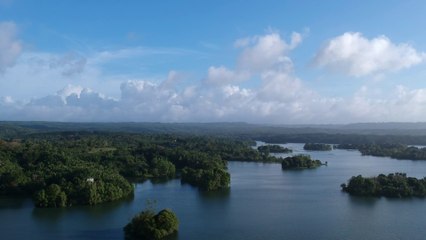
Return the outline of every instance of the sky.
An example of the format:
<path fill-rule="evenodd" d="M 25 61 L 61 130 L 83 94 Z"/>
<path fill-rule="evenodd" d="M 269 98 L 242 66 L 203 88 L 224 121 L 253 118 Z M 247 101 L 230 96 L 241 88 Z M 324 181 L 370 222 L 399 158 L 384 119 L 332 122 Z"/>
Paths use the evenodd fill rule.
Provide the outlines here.
<path fill-rule="evenodd" d="M 359 122 L 426 122 L 426 34 L 421 28 L 426 21 L 426 2 L 413 0 L 399 1 L 393 0 L 357 1 L 325 0 L 321 1 L 225 0 L 206 1 L 186 0 L 143 1 L 23 0 L 0 0 L 0 121 L 141 122 L 238 122 L 280 124 L 341 124 Z"/>

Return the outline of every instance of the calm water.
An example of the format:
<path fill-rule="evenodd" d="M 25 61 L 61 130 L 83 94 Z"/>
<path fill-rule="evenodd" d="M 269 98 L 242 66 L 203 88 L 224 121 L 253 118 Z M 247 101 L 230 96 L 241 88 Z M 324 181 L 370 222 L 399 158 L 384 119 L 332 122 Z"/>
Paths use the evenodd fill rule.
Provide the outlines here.
<path fill-rule="evenodd" d="M 158 209 L 167 207 L 176 212 L 181 221 L 178 240 L 219 239 L 245 240 L 282 239 L 425 239 L 426 231 L 426 199 L 391 200 L 383 198 L 360 198 L 352 197 L 340 191 L 340 185 L 352 176 L 360 174 L 370 176 L 381 173 L 404 172 L 411 176 L 420 177 L 426 176 L 426 161 L 394 160 L 395 159 L 363 156 L 357 151 L 334 150 L 330 152 L 308 152 L 315 158 L 324 161 L 328 161 L 328 165 L 313 170 L 295 171 L 282 171 L 280 164 L 268 164 L 229 162 L 229 168 L 232 178 L 231 191 L 211 194 L 204 194 L 187 185 L 181 185 L 179 180 L 174 180 L 163 183 L 146 182 L 142 184 L 137 184 L 134 198 L 116 203 L 93 207 L 75 207 L 64 209 L 35 209 L 29 199 L 0 199 L 0 225 L 1 239 L 122 239 L 122 227 L 138 212 L 144 208 L 147 199 L 156 200 Z M 285 144 L 297 153 L 306 153 L 303 149 L 303 144 Z"/>

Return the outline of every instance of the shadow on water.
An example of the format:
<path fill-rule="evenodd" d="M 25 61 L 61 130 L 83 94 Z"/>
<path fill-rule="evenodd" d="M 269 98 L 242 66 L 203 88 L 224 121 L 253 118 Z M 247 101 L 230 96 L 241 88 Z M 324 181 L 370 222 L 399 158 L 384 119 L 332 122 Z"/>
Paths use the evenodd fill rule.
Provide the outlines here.
<path fill-rule="evenodd" d="M 28 208 L 32 208 L 34 205 L 31 199 L 32 198 L 24 197 L 1 197 L 0 200 L 0 210 L 3 209 L 17 209 Z"/>
<path fill-rule="evenodd" d="M 54 223 L 58 221 L 60 219 L 68 212 L 70 212 L 70 209 L 66 208 L 37 208 L 35 206 L 32 212 L 32 217 L 37 220 L 42 220 L 47 222 Z"/>
<path fill-rule="evenodd" d="M 226 200 L 229 198 L 231 191 L 229 187 L 228 189 L 224 189 L 215 191 L 199 191 L 199 195 L 201 199 L 207 201 L 212 200 L 216 201 L 217 200 Z"/>
<path fill-rule="evenodd" d="M 34 207 L 32 211 L 32 217 L 37 220 L 45 221 L 50 222 L 55 222 L 63 217 L 68 214 L 85 214 L 93 218 L 101 218 L 110 213 L 115 211 L 118 208 L 123 207 L 127 207 L 133 203 L 134 196 L 133 194 L 129 196 L 120 200 L 115 201 L 101 204 L 93 206 L 85 205 L 87 206 L 74 206 L 63 208 L 38 208 Z"/>
<path fill-rule="evenodd" d="M 154 185 L 165 185 L 170 181 L 177 179 L 175 178 L 153 178 L 149 180 L 151 181 L 150 182 Z"/>
<path fill-rule="evenodd" d="M 372 208 L 380 201 L 380 198 L 378 197 L 373 197 L 355 196 L 350 196 L 348 193 L 348 198 L 351 205 L 356 206 L 358 206 Z M 347 193 L 343 193 L 346 194 L 347 194 Z"/>

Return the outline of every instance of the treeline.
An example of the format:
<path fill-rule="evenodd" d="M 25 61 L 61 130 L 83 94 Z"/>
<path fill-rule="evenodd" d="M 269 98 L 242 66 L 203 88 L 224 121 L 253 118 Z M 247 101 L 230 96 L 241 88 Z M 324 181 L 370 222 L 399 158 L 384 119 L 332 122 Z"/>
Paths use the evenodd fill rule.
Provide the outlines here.
<path fill-rule="evenodd" d="M 303 150 L 320 151 L 330 151 L 332 150 L 332 146 L 330 144 L 316 143 L 306 143 L 303 148 L 305 149 Z"/>
<path fill-rule="evenodd" d="M 354 176 L 350 179 L 349 178 L 348 184 L 342 184 L 341 186 L 343 191 L 347 192 L 352 195 L 363 196 L 375 196 L 377 197 L 382 196 L 394 198 L 415 197 L 426 197 L 426 178 L 420 179 L 415 178 L 411 177 L 407 177 L 405 173 L 396 173 L 387 175 L 381 174 L 376 177 L 365 178 L 360 175 Z"/>
<path fill-rule="evenodd" d="M 171 134 L 191 136 L 209 136 L 233 138 L 248 140 L 257 140 L 272 143 L 283 143 L 290 142 L 295 143 L 318 142 L 340 144 L 349 143 L 353 144 L 392 143 L 399 143 L 411 145 L 426 145 L 426 132 L 425 123 L 409 124 L 404 127 L 389 123 L 379 124 L 356 124 L 351 126 L 337 125 L 333 126 L 319 125 L 290 125 L 286 126 L 272 125 L 264 125 L 241 123 L 72 123 L 50 122 L 0 122 L 0 139 L 9 139 L 24 138 L 29 135 L 36 133 L 56 132 L 63 131 L 75 132 L 79 131 L 94 132 L 138 133 L 141 134 Z"/>
<path fill-rule="evenodd" d="M 426 160 L 426 148 L 421 148 L 412 146 L 408 146 L 403 144 L 392 144 L 389 143 L 385 144 L 360 144 L 356 145 L 352 144 L 342 144 L 337 146 L 337 148 L 344 149 L 356 149 L 360 151 L 362 155 L 365 155 L 389 157 L 397 159 L 421 160 Z"/>
<path fill-rule="evenodd" d="M 297 156 L 287 157 L 283 159 L 281 164 L 283 170 L 290 169 L 296 169 L 315 168 L 324 165 L 320 160 L 316 160 L 312 159 L 309 155 L 295 155 Z"/>

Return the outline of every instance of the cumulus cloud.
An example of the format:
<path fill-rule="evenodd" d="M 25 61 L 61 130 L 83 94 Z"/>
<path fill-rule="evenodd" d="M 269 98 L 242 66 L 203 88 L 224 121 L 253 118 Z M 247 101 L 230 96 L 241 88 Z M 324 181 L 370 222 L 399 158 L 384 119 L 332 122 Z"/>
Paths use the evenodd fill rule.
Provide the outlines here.
<path fill-rule="evenodd" d="M 348 32 L 330 40 L 319 50 L 314 59 L 314 65 L 326 68 L 330 70 L 347 74 L 351 76 L 359 77 L 372 74 L 376 74 L 399 71 L 399 70 L 409 68 L 424 61 L 426 56 L 425 53 L 419 52 L 407 43 L 397 44 L 393 43 L 390 39 L 383 35 L 372 39 L 368 39 L 358 32 Z"/>
<path fill-rule="evenodd" d="M 238 84 L 255 76 L 270 71 L 271 69 L 275 72 L 292 72 L 293 68 L 293 63 L 288 56 L 289 52 L 300 44 L 302 40 L 302 35 L 298 33 L 294 32 L 289 43 L 284 40 L 278 32 L 271 32 L 264 35 L 244 38 L 235 41 L 234 46 L 237 48 L 241 48 L 242 50 L 237 60 L 236 69 L 230 69 L 224 66 L 211 66 L 208 70 L 206 81 L 209 84 L 221 86 L 232 84 Z"/>
<path fill-rule="evenodd" d="M 223 66 L 218 67 L 211 66 L 208 70 L 207 78 L 206 79 L 207 83 L 215 85 L 222 85 L 233 84 L 241 82 L 249 78 L 250 76 L 248 72 L 244 71 L 237 71 L 230 70 Z"/>
<path fill-rule="evenodd" d="M 87 88 L 87 84 L 61 84 L 65 87 L 53 94 L 36 97 L 26 102 L 18 101 L 9 96 L 0 97 L 0 120 L 92 121 L 146 121 L 179 122 L 244 121 L 256 123 L 334 123 L 376 121 L 403 121 L 426 118 L 426 89 L 411 89 L 401 86 L 396 87 L 389 95 L 376 95 L 373 90 L 365 86 L 359 89 L 354 95 L 343 98 L 325 97 L 306 86 L 294 73 L 293 64 L 289 56 L 290 51 L 298 46 L 302 40 L 301 35 L 295 32 L 287 43 L 276 31 L 262 36 L 250 37 L 236 42 L 241 52 L 237 57 L 235 67 L 221 66 L 211 66 L 202 80 L 188 84 L 178 84 L 186 79 L 186 75 L 176 71 L 170 71 L 160 82 L 156 79 L 124 78 L 116 88 L 119 94 L 114 97 L 98 88 Z M 24 55 L 19 59 L 26 63 L 26 68 L 14 68 L 6 74 L 23 74 L 22 76 L 42 75 L 46 78 L 64 76 L 65 71 L 71 69 L 72 74 L 65 76 L 69 79 L 77 79 L 81 75 L 88 77 L 87 72 L 93 68 L 93 58 L 87 58 L 86 64 L 77 64 L 83 57 L 77 56 L 41 54 Z M 398 56 L 403 56 L 398 49 L 411 48 L 407 45 L 396 45 L 389 42 L 384 49 L 390 49 Z M 254 86 L 242 83 L 248 80 L 257 81 Z M 371 74 L 386 71 L 382 68 L 379 70 L 369 70 Z M 50 72 L 44 75 L 34 71 Z M 370 44 L 373 40 L 365 40 Z M 108 54 L 102 57 L 110 58 Z"/>
<path fill-rule="evenodd" d="M 298 46 L 302 40 L 302 36 L 298 33 L 293 33 L 290 43 L 287 43 L 276 31 L 262 36 L 255 36 L 255 37 L 237 40 L 235 44 L 238 47 L 243 47 L 243 51 L 238 60 L 238 68 L 247 71 L 254 73 L 262 72 L 272 67 L 277 67 L 284 68 L 287 70 L 292 68 L 292 60 L 287 56 L 288 52 Z"/>
<path fill-rule="evenodd" d="M 13 65 L 20 54 L 21 54 L 22 48 L 21 42 L 17 38 L 17 27 L 15 23 L 11 22 L 0 22 L 0 72 L 4 72 L 7 68 L 13 66 Z"/>

